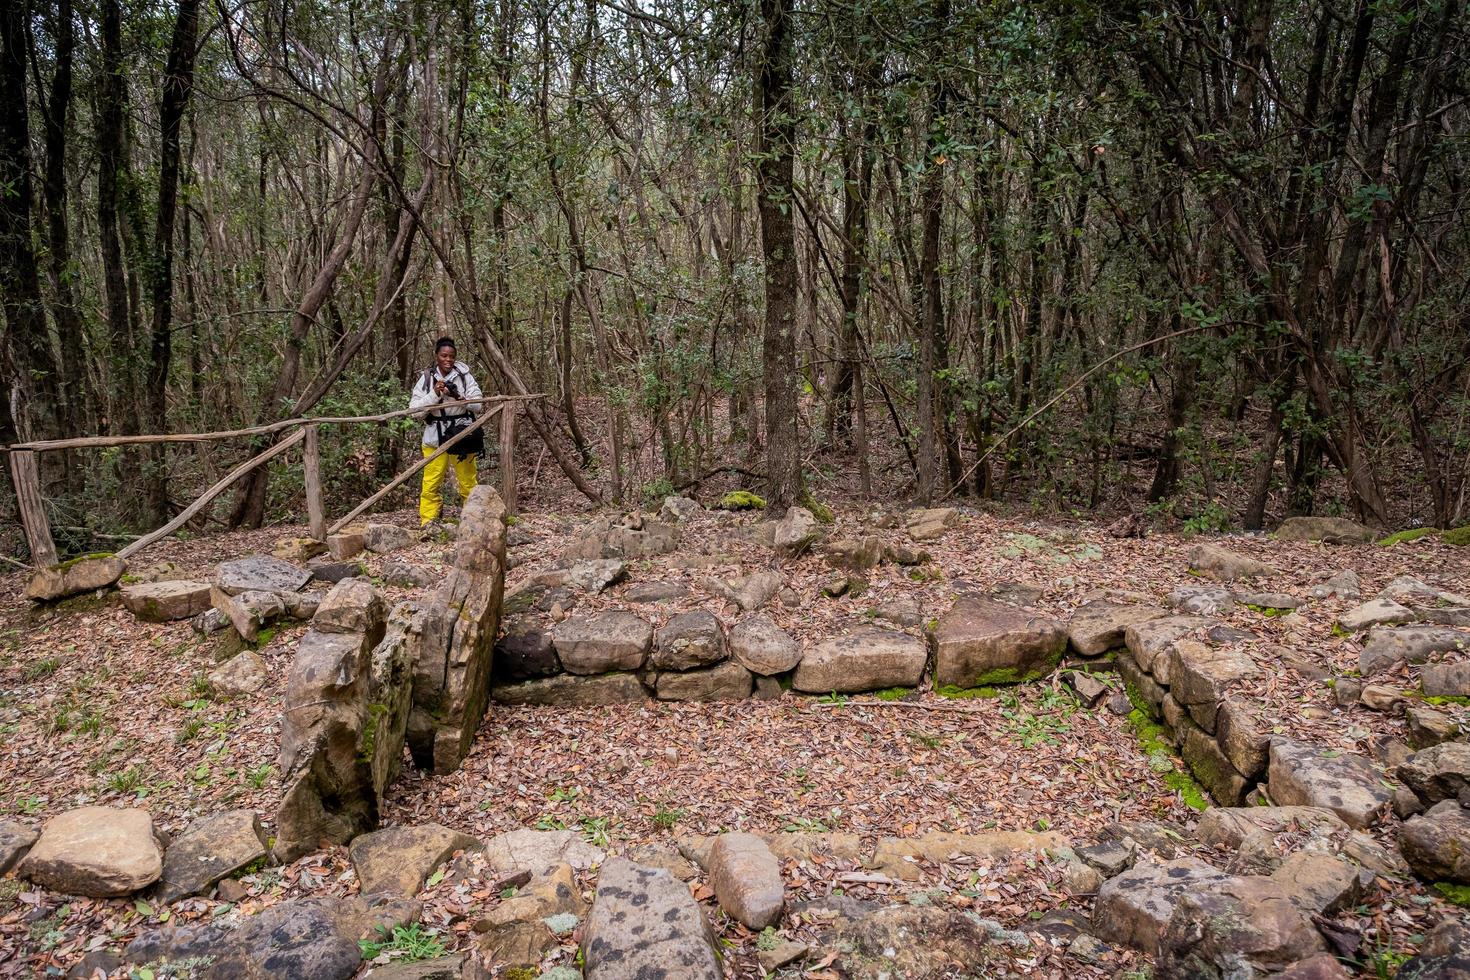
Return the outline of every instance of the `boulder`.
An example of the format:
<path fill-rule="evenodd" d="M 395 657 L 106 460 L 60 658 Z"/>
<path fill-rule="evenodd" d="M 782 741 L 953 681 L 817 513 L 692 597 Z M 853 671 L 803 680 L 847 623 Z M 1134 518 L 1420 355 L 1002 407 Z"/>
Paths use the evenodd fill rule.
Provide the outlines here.
<path fill-rule="evenodd" d="M 491 691 L 491 698 L 498 703 L 510 705 L 551 705 L 567 707 L 581 707 L 629 703 L 649 700 L 649 694 L 634 674 L 622 672 L 587 676 L 564 674 L 512 683 L 496 684 Z"/>
<path fill-rule="evenodd" d="M 228 595 L 235 596 L 248 592 L 263 592 L 280 594 L 297 592 L 311 579 L 311 574 L 292 563 L 269 556 L 255 555 L 224 562 L 217 567 L 213 585 Z"/>
<path fill-rule="evenodd" d="M 245 641 L 253 643 L 257 640 L 262 628 L 280 618 L 287 610 L 280 594 L 266 591 L 254 590 L 231 594 L 216 586 L 211 591 L 211 599 L 214 607 L 227 618 L 236 631 Z"/>
<path fill-rule="evenodd" d="M 875 620 L 890 622 L 900 627 L 917 628 L 923 624 L 923 613 L 918 601 L 910 596 L 899 596 L 873 607 L 871 614 Z"/>
<path fill-rule="evenodd" d="M 807 551 L 822 538 L 822 530 L 815 516 L 806 508 L 799 506 L 792 506 L 774 527 L 773 546 L 778 553 L 787 558 L 797 558 Z"/>
<path fill-rule="evenodd" d="M 659 510 L 658 515 L 663 521 L 674 523 L 683 523 L 703 512 L 704 508 L 696 501 L 687 497 L 671 496 L 665 498 Z"/>
<path fill-rule="evenodd" d="M 363 633 L 325 633 L 311 628 L 301 638 L 287 676 L 280 759 L 284 791 L 276 818 L 276 857 L 289 862 L 315 849 L 323 839 L 340 844 L 376 827 L 382 797 L 400 765 L 412 686 L 411 679 L 419 625 L 416 606 L 404 602 L 394 610 L 386 631 L 382 621 L 368 622 Z M 345 580 L 333 589 L 351 585 L 356 580 Z"/>
<path fill-rule="evenodd" d="M 746 668 L 735 662 L 726 662 L 710 668 L 677 672 L 662 672 L 657 675 L 654 685 L 657 699 L 668 701 L 700 701 L 737 700 L 749 697 L 752 689 L 752 675 Z"/>
<path fill-rule="evenodd" d="M 24 857 L 39 837 L 39 833 L 29 826 L 17 820 L 9 818 L 0 818 L 0 876 L 4 875 Z"/>
<path fill-rule="evenodd" d="M 1359 671 L 1365 676 L 1391 669 L 1400 663 L 1425 664 L 1432 655 L 1470 649 L 1470 632 L 1435 626 L 1401 626 L 1396 628 L 1377 627 L 1372 629 L 1359 656 Z"/>
<path fill-rule="evenodd" d="M 587 675 L 642 668 L 652 645 L 654 630 L 651 624 L 632 613 L 619 610 L 583 616 L 575 616 L 558 625 L 552 632 L 553 643 L 564 669 L 571 673 Z"/>
<path fill-rule="evenodd" d="M 328 536 L 326 542 L 328 554 L 334 561 L 345 562 L 365 550 L 366 542 L 366 529 L 360 525 L 352 525 L 342 529 L 339 533 Z"/>
<path fill-rule="evenodd" d="M 312 619 L 312 628 L 323 633 L 365 633 L 381 628 L 386 618 L 386 606 L 381 596 L 369 581 L 356 577 L 345 579 L 334 586 L 320 602 Z"/>
<path fill-rule="evenodd" d="M 196 820 L 168 845 L 163 862 L 161 878 L 153 892 L 154 897 L 166 903 L 204 892 L 217 882 L 266 857 L 267 852 L 266 837 L 258 815 L 250 810 L 231 810 Z"/>
<path fill-rule="evenodd" d="M 532 619 L 518 618 L 507 623 L 494 649 L 493 670 L 496 678 L 515 680 L 553 675 L 562 671 L 550 632 L 543 629 Z"/>
<path fill-rule="evenodd" d="M 272 556 L 287 561 L 304 562 L 326 552 L 326 543 L 307 537 L 286 537 L 277 540 L 272 550 Z"/>
<path fill-rule="evenodd" d="M 1223 980 L 1274 972 L 1324 950 L 1324 942 L 1308 915 L 1295 905 L 1284 888 L 1269 878 L 1251 876 L 1226 878 L 1203 887 L 1189 888 L 1180 893 L 1160 941 L 1159 964 L 1161 975 Z"/>
<path fill-rule="evenodd" d="M 586 842 L 579 833 L 571 831 L 540 831 L 528 829 L 519 829 L 494 836 L 486 841 L 478 857 L 489 871 L 505 876 L 521 872 L 538 875 L 560 864 L 567 864 L 577 871 L 584 871 L 601 864 L 607 855 L 600 849 Z"/>
<path fill-rule="evenodd" d="M 1107 942 L 1140 950 L 1152 956 L 1159 956 L 1164 935 L 1181 897 L 1188 892 L 1207 893 L 1233 877 L 1194 858 L 1181 858 L 1160 864 L 1140 862 L 1127 871 L 1105 882 L 1096 897 L 1092 919 L 1093 932 L 1099 938 Z"/>
<path fill-rule="evenodd" d="M 35 570 L 26 582 L 24 594 L 27 599 L 39 602 L 55 601 L 66 597 L 111 587 L 122 575 L 126 569 L 126 561 L 109 555 L 91 555 Z"/>
<path fill-rule="evenodd" d="M 741 618 L 731 630 L 728 643 L 734 659 L 744 667 L 757 675 L 768 676 L 784 673 L 795 668 L 802 658 L 801 645 L 764 613 L 752 613 Z"/>
<path fill-rule="evenodd" d="M 1264 775 L 1268 761 L 1272 722 L 1263 716 L 1256 705 L 1241 698 L 1227 698 L 1219 706 L 1216 725 L 1216 734 L 1221 751 L 1233 767 L 1249 780 L 1254 780 Z"/>
<path fill-rule="evenodd" d="M 997 683 L 1011 683 L 1034 679 L 1048 674 L 1055 668 L 1066 648 L 1067 635 L 1060 623 L 1048 617 L 987 598 L 961 597 L 939 621 L 936 631 L 937 649 L 934 683 L 938 686 L 952 685 L 965 688 Z"/>
<path fill-rule="evenodd" d="M 1268 792 L 1273 803 L 1284 806 L 1298 805 L 1322 807 L 1332 811 L 1351 827 L 1361 830 L 1377 822 L 1387 810 L 1392 793 L 1383 786 L 1381 777 L 1366 758 L 1284 738 L 1274 738 L 1270 747 Z"/>
<path fill-rule="evenodd" d="M 1422 691 L 1426 697 L 1470 697 L 1470 660 L 1453 663 L 1430 664 L 1422 670 L 1420 681 Z"/>
<path fill-rule="evenodd" d="M 269 679 L 269 671 L 265 660 L 253 650 L 244 650 L 208 674 L 207 679 L 211 691 L 216 697 L 229 698 L 252 694 L 262 689 Z"/>
<path fill-rule="evenodd" d="M 1347 632 L 1357 632 L 1373 626 L 1408 623 L 1415 619 L 1416 615 L 1412 610 L 1389 599 L 1372 599 L 1342 614 L 1337 621 L 1337 628 Z"/>
<path fill-rule="evenodd" d="M 1216 648 L 1192 639 L 1183 639 L 1175 643 L 1170 653 L 1170 665 L 1168 675 L 1171 695 L 1182 705 L 1217 705 L 1240 680 L 1261 674 L 1255 662 L 1243 649 L 1230 647 Z M 1214 724 L 1206 725 L 1207 730 L 1213 730 Z"/>
<path fill-rule="evenodd" d="M 575 559 L 630 558 L 652 557 L 672 552 L 678 547 L 679 531 L 671 526 L 644 519 L 641 515 L 633 514 L 620 518 L 599 518 L 566 549 L 566 557 Z"/>
<path fill-rule="evenodd" d="M 899 905 L 877 910 L 843 926 L 838 933 L 840 975 L 851 980 L 887 980 L 894 977 L 915 980 L 940 980 L 951 977 L 992 976 L 993 960 L 1009 961 L 994 948 L 992 934 L 978 917 L 953 909 L 922 905 Z"/>
<path fill-rule="evenodd" d="M 1407 605 L 1421 607 L 1462 608 L 1470 607 L 1470 596 L 1454 593 L 1427 583 L 1408 575 L 1401 575 L 1392 580 L 1379 594 L 1379 598 L 1400 601 Z"/>
<path fill-rule="evenodd" d="M 1217 617 L 1230 615 L 1236 609 L 1233 595 L 1229 590 L 1219 586 L 1201 585 L 1184 585 L 1173 590 L 1168 598 L 1171 607 L 1182 614 Z"/>
<path fill-rule="evenodd" d="M 1470 925 L 1453 918 L 1445 918 L 1430 932 L 1417 955 L 1402 965 L 1395 980 L 1470 980 Z"/>
<path fill-rule="evenodd" d="M 499 966 L 528 968 L 538 965 L 549 951 L 559 945 L 558 931 L 571 931 L 587 910 L 577 886 L 571 865 L 560 863 L 537 873 L 511 897 L 502 901 L 473 925 L 482 934 L 479 944 L 492 962 Z"/>
<path fill-rule="evenodd" d="M 917 509 L 909 512 L 905 522 L 906 530 L 911 539 L 918 541 L 936 540 L 941 537 L 945 531 L 959 523 L 961 516 L 957 508 L 939 508 Z"/>
<path fill-rule="evenodd" d="M 657 603 L 683 597 L 689 593 L 688 587 L 680 583 L 668 582 L 642 582 L 631 585 L 623 592 L 622 597 L 627 602 L 640 604 Z"/>
<path fill-rule="evenodd" d="M 778 862 L 764 841 L 752 834 L 738 832 L 721 834 L 710 849 L 707 866 L 711 884 L 721 907 L 733 918 L 749 929 L 757 931 L 774 924 L 780 916 L 784 905 L 784 887 Z"/>
<path fill-rule="evenodd" d="M 665 671 L 679 671 L 712 665 L 726 659 L 728 652 L 724 634 L 719 622 L 713 614 L 703 608 L 672 616 L 656 633 L 653 652 L 648 664 L 654 668 Z"/>
<path fill-rule="evenodd" d="M 793 685 L 797 690 L 812 693 L 872 691 L 895 686 L 916 687 L 923 674 L 928 656 L 927 645 L 923 639 L 877 627 L 866 627 L 822 641 L 806 649 L 793 677 Z"/>
<path fill-rule="evenodd" d="M 211 608 L 211 587 L 206 583 L 173 580 L 125 585 L 120 590 L 124 606 L 140 619 L 151 622 L 162 622 L 193 618 Z"/>
<path fill-rule="evenodd" d="M 1236 553 L 1216 545 L 1202 543 L 1194 546 L 1188 554 L 1189 570 L 1219 581 L 1232 581 L 1276 574 L 1276 570 L 1268 564 Z"/>
<path fill-rule="evenodd" d="M 311 575 L 313 581 L 320 581 L 329 584 L 335 584 L 345 579 L 365 575 L 365 569 L 361 563 L 354 561 L 315 561 L 308 563 L 307 568 Z"/>
<path fill-rule="evenodd" d="M 1225 756 L 1214 738 L 1198 727 L 1184 725 L 1179 747 L 1181 755 L 1196 779 L 1206 788 L 1217 803 L 1227 806 L 1239 805 L 1252 783 L 1236 770 Z"/>
<path fill-rule="evenodd" d="M 41 886 L 65 894 L 97 898 L 121 897 L 138 891 L 158 881 L 163 869 L 163 850 L 158 841 L 150 814 L 143 810 L 88 806 L 64 812 L 46 822 L 38 839 L 18 865 L 17 875 Z"/>
<path fill-rule="evenodd" d="M 1275 534 L 1277 540 L 1304 542 L 1320 542 L 1339 545 L 1368 544 L 1375 540 L 1374 532 L 1361 524 L 1347 519 L 1334 517 L 1301 516 L 1289 518 L 1280 525 Z"/>
<path fill-rule="evenodd" d="M 1152 673 L 1156 662 L 1162 660 L 1166 662 L 1174 644 L 1185 637 L 1202 636 L 1206 629 L 1218 624 L 1219 620 L 1191 615 L 1165 617 L 1131 625 L 1125 629 L 1125 645 L 1141 670 Z"/>
<path fill-rule="evenodd" d="M 564 581 L 555 584 L 565 584 L 590 593 L 599 594 L 612 585 L 624 580 L 627 576 L 627 563 L 615 557 L 578 562 L 565 570 Z"/>
<path fill-rule="evenodd" d="M 1399 826 L 1398 845 L 1404 858 L 1416 875 L 1430 882 L 1447 882 L 1470 886 L 1470 813 L 1455 800 L 1445 800 L 1436 804 L 1421 816 L 1414 816 Z"/>
<path fill-rule="evenodd" d="M 352 840 L 348 851 L 360 884 L 360 894 L 386 893 L 403 898 L 416 896 L 430 875 L 456 852 L 478 847 L 477 839 L 435 823 L 413 826 L 397 826 L 361 835 Z"/>
<path fill-rule="evenodd" d="M 383 554 L 409 547 L 415 544 L 419 538 L 417 532 L 397 525 L 382 523 L 369 523 L 364 530 L 364 545 L 366 549 L 378 554 Z"/>
<path fill-rule="evenodd" d="M 1408 740 L 1414 749 L 1423 749 L 1458 739 L 1465 733 L 1459 723 L 1443 712 L 1423 705 L 1411 704 L 1406 709 L 1405 714 L 1408 732 Z"/>
<path fill-rule="evenodd" d="M 602 866 L 592 910 L 586 924 L 581 945 L 586 980 L 635 980 L 657 976 L 678 977 L 682 980 L 721 980 L 723 975 L 713 931 L 685 885 L 666 871 L 642 867 L 616 857 Z"/>
<path fill-rule="evenodd" d="M 425 603 L 413 671 L 412 708 L 408 721 L 408 742 L 417 766 L 441 775 L 453 772 L 467 753 L 488 703 L 493 652 L 499 629 L 506 566 L 505 505 L 498 493 L 483 483 L 472 490 L 462 508 L 452 563 L 442 584 Z"/>
<path fill-rule="evenodd" d="M 882 562 L 886 551 L 886 546 L 881 538 L 874 536 L 867 536 L 857 539 L 842 539 L 831 542 L 823 548 L 824 557 L 828 564 L 834 567 L 854 572 L 868 571 Z"/>
<path fill-rule="evenodd" d="M 402 561 L 394 561 L 385 564 L 382 570 L 383 581 L 389 586 L 407 589 L 423 589 L 433 584 L 437 577 L 435 573 L 425 566 Z"/>
<path fill-rule="evenodd" d="M 1290 901 L 1305 913 L 1331 915 L 1356 904 L 1361 896 L 1364 876 L 1371 880 L 1371 873 L 1365 874 L 1356 863 L 1340 855 L 1327 850 L 1303 848 L 1284 857 L 1269 877 L 1284 889 Z"/>
<path fill-rule="evenodd" d="M 1128 627 L 1167 616 L 1165 611 L 1149 606 L 1111 602 L 1106 600 L 1097 600 L 1084 604 L 1075 611 L 1067 627 L 1069 640 L 1073 649 L 1085 656 L 1096 656 L 1123 645 Z"/>
<path fill-rule="evenodd" d="M 1395 775 L 1428 805 L 1443 800 L 1460 799 L 1470 785 L 1470 743 L 1458 742 L 1446 742 L 1416 752 L 1409 760 L 1395 768 Z"/>
<path fill-rule="evenodd" d="M 734 603 L 747 612 L 755 611 L 764 607 L 784 585 L 784 581 L 778 573 L 771 571 L 757 571 L 747 576 L 739 577 L 726 581 L 715 579 L 708 579 L 704 583 L 709 590 Z"/>
<path fill-rule="evenodd" d="M 1361 596 L 1361 586 L 1359 578 L 1355 571 L 1348 569 L 1333 574 L 1322 583 L 1309 590 L 1309 596 L 1314 599 L 1324 599 L 1335 596 L 1349 600 L 1355 600 Z"/>

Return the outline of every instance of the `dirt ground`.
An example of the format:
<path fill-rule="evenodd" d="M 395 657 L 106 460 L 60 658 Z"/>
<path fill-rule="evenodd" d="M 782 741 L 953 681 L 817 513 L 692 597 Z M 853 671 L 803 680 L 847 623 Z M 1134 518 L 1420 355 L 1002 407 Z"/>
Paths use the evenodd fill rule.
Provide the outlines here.
<path fill-rule="evenodd" d="M 774 701 L 571 709 L 491 707 L 471 754 L 456 774 L 433 778 L 407 769 L 391 793 L 385 823 L 438 823 L 482 837 L 518 827 L 575 828 L 610 851 L 732 829 L 914 836 L 930 830 L 1050 829 L 1083 843 L 1112 820 L 1170 820 L 1187 828 L 1196 813 L 1154 773 L 1126 717 L 1082 708 L 1054 679 L 971 700 L 915 693 L 894 701 L 788 696 Z M 21 599 L 22 578 L 0 577 L 0 814 L 34 823 L 87 803 L 145 807 L 165 831 L 176 832 L 195 816 L 230 807 L 253 808 L 269 821 L 279 800 L 276 758 L 284 677 L 304 624 L 283 625 L 261 646 L 272 680 L 254 698 L 216 702 L 201 681 L 219 654 L 217 638 L 199 638 L 186 623 L 140 624 L 113 598 L 86 598 L 35 609 Z M 771 616 L 800 639 L 820 638 L 866 619 L 873 607 L 902 595 L 919 600 L 926 621 L 943 613 L 958 592 L 1018 582 L 1042 589 L 1039 607 L 1062 618 L 1088 599 L 1123 590 L 1162 605 L 1171 589 L 1191 582 L 1184 554 L 1198 540 L 1167 534 L 1118 541 L 1097 524 L 966 509 L 966 520 L 935 543 L 920 582 L 896 565 L 876 569 L 864 596 L 833 600 L 818 593 L 830 570 L 817 555 L 780 563 L 749 534 L 755 517 L 708 512 L 686 526 L 676 554 L 631 563 L 630 583 L 674 580 L 692 587 L 686 599 L 636 609 L 657 622 L 699 605 L 730 623 L 737 611 L 703 586 L 704 578 L 777 566 L 800 601 L 772 607 Z M 1253 694 L 1273 706 L 1281 732 L 1368 755 L 1374 736 L 1404 737 L 1403 719 L 1359 707 L 1339 708 L 1320 676 L 1282 664 L 1282 654 L 1329 675 L 1355 669 L 1359 643 L 1331 628 L 1348 603 L 1335 599 L 1306 603 L 1296 616 L 1270 617 L 1240 606 L 1231 621 L 1257 635 L 1256 651 L 1271 668 Z M 195 897 L 165 908 L 134 900 L 73 900 L 0 879 L 0 976 L 34 976 L 65 969 L 91 949 L 118 947 L 155 923 L 223 915 L 222 902 Z M 916 885 L 870 884 L 838 861 L 787 868 L 795 900 L 829 895 L 950 902 L 1017 928 L 1060 906 L 1087 911 L 1088 901 L 1063 892 L 1058 866 L 1022 860 L 993 867 L 944 866 Z M 1262 536 L 1232 536 L 1219 542 L 1279 569 L 1258 587 L 1297 596 L 1339 569 L 1356 570 L 1366 599 L 1403 573 L 1457 592 L 1470 591 L 1470 551 L 1425 539 L 1388 548 L 1283 543 Z M 1385 882 L 1363 907 L 1342 918 L 1362 935 L 1361 969 L 1371 977 L 1410 953 L 1438 917 L 1464 914 L 1413 882 Z M 244 913 L 306 894 L 350 894 L 357 886 L 344 847 L 245 877 Z M 135 565 L 168 561 L 203 578 L 219 560 L 261 551 L 305 528 L 284 527 L 161 543 Z M 528 512 L 518 522 L 531 541 L 515 549 L 509 586 L 554 563 L 587 514 Z M 474 915 L 496 900 L 459 885 L 452 874 L 427 893 L 423 918 L 451 949 L 471 946 Z M 1137 957 L 1121 952 L 1088 966 L 1035 946 L 1009 967 L 1015 976 L 1110 976 L 1139 967 Z M 757 939 L 723 916 L 706 893 L 706 906 L 727 945 L 731 976 L 755 977 Z M 396 559 L 442 567 L 445 547 L 425 544 L 408 553 L 367 557 L 371 572 Z M 868 526 L 869 507 L 848 503 L 828 536 L 842 537 Z M 624 584 L 582 602 L 577 611 L 623 606 Z M 798 917 L 782 934 L 810 935 L 809 925 Z M 828 976 L 818 957 L 806 963 L 808 977 Z M 412 526 L 412 513 L 377 517 Z M 412 594 L 384 587 L 391 600 Z"/>

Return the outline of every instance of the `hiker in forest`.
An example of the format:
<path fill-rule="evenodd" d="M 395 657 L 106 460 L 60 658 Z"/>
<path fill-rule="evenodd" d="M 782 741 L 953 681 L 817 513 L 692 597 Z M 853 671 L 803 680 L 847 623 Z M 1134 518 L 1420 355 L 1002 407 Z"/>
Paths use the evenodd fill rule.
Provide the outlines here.
<path fill-rule="evenodd" d="M 435 342 L 434 363 L 421 374 L 414 387 L 410 404 L 411 409 L 426 408 L 436 404 L 477 398 L 482 395 L 481 388 L 465 363 L 457 360 L 454 342 L 450 337 L 441 337 Z M 477 484 L 477 458 L 484 448 L 483 432 L 477 431 L 454 445 L 451 451 L 429 462 L 423 472 L 419 511 L 422 525 L 426 526 L 439 518 L 442 506 L 441 486 L 452 458 L 460 496 L 465 499 Z M 422 439 L 424 456 L 432 455 L 438 447 L 472 424 L 483 403 L 435 411 L 427 414 Z"/>

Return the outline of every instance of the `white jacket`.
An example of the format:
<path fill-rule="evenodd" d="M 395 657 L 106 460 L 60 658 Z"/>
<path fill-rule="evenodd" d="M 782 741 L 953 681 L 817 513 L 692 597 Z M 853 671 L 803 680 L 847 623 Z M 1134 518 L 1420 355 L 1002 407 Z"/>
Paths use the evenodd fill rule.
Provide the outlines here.
<path fill-rule="evenodd" d="M 420 373 L 413 389 L 409 409 L 423 408 L 443 402 L 482 397 L 482 390 L 464 362 L 456 361 L 452 373 L 445 375 L 440 373 L 437 365 Z M 442 412 L 432 412 L 427 415 L 422 440 L 423 446 L 434 447 L 439 446 L 439 427 L 435 420 L 439 418 L 476 414 L 483 409 L 483 404 L 448 409 Z M 434 379 L 451 383 L 460 391 L 460 399 L 442 397 L 434 391 Z"/>

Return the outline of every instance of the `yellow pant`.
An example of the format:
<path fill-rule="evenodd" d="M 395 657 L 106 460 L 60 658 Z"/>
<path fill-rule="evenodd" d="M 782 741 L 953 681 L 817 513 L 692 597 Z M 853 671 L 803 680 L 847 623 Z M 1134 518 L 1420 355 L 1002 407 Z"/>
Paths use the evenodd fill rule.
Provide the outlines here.
<path fill-rule="evenodd" d="M 465 499 L 477 484 L 477 457 L 473 455 L 459 457 L 450 452 L 440 456 L 427 464 L 423 471 L 419 510 L 422 524 L 427 524 L 440 516 L 442 505 L 441 488 L 450 459 L 454 458 L 454 469 L 461 497 Z M 423 455 L 429 456 L 437 451 L 437 447 L 422 446 Z"/>

